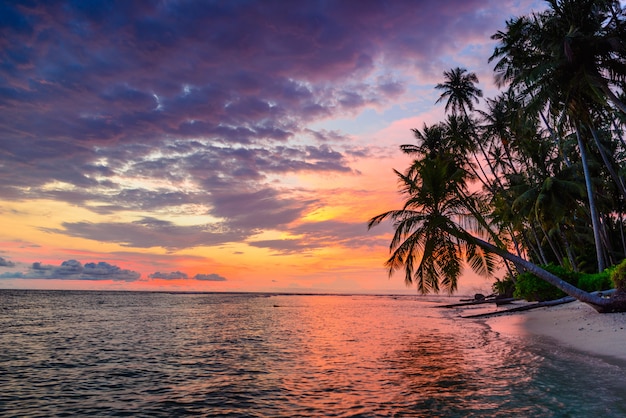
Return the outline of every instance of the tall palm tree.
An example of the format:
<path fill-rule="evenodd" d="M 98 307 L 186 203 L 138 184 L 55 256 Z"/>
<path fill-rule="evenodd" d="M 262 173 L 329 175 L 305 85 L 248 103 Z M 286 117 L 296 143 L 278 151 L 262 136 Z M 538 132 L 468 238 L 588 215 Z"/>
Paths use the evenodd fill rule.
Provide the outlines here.
<path fill-rule="evenodd" d="M 483 91 L 476 87 L 479 82 L 477 75 L 473 72 L 469 73 L 465 68 L 457 67 L 444 72 L 445 81 L 436 85 L 435 88 L 443 91 L 436 103 L 440 102 L 447 98 L 445 108 L 446 112 L 451 110 L 453 114 L 462 114 L 468 116 L 468 111 L 474 111 L 474 103 L 479 104 L 479 98 L 483 96 Z"/>
<path fill-rule="evenodd" d="M 474 104 L 478 104 L 484 92 L 476 86 L 479 82 L 477 75 L 464 68 L 458 67 L 444 72 L 444 82 L 438 84 L 434 87 L 442 92 L 436 103 L 446 100 L 445 111 L 451 113 L 450 121 L 460 125 L 459 121 L 468 126 L 466 131 L 458 137 L 459 144 L 465 147 L 464 150 L 460 145 L 458 151 L 464 154 L 471 153 L 478 164 L 479 169 L 483 172 L 483 176 L 477 176 L 486 188 L 493 190 L 497 187 L 503 187 L 487 152 L 487 144 L 483 143 L 476 129 L 476 123 L 469 114 L 474 110 Z M 489 167 L 490 175 L 486 174 L 482 166 L 483 161 Z M 476 155 L 476 150 L 479 150 L 482 156 L 482 161 Z"/>
<path fill-rule="evenodd" d="M 492 38 L 500 42 L 489 61 L 497 59 L 495 70 L 500 84 L 509 83 L 511 88 L 528 97 L 529 110 L 541 113 L 546 107 L 552 115 L 559 115 L 560 129 L 575 132 L 587 187 L 588 201 L 593 227 L 598 270 L 604 270 L 604 256 L 601 227 L 587 158 L 589 142 L 587 132 L 593 132 L 593 114 L 611 111 L 610 102 L 616 109 L 626 109 L 612 89 L 623 85 L 626 74 L 626 43 L 623 36 L 626 32 L 621 6 L 617 0 L 548 0 L 550 8 L 544 12 L 508 21 L 506 32 L 497 32 Z M 611 161 L 606 155 L 602 155 L 605 161 Z"/>

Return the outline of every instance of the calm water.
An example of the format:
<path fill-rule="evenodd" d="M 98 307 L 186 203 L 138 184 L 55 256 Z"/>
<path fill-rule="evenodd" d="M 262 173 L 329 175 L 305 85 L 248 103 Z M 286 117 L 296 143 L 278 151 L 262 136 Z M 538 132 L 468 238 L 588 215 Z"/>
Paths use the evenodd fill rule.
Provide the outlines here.
<path fill-rule="evenodd" d="M 433 303 L 415 297 L 258 295 L 254 294 L 183 294 L 107 292 L 65 292 L 0 290 L 0 416 L 50 417 L 55 416 L 234 416 L 286 417 L 311 416 L 433 416 L 450 417 L 483 416 L 626 417 L 626 367 L 529 338 L 503 338 L 479 322 L 458 319 L 452 311 L 433 308 Z"/>

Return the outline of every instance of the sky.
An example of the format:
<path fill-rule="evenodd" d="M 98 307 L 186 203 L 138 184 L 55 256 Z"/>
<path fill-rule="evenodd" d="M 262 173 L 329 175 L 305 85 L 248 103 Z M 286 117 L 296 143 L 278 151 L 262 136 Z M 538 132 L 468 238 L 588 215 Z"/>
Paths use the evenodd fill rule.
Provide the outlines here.
<path fill-rule="evenodd" d="M 535 0 L 305 1 L 80 0 L 66 1 L 0 1 L 0 288 L 211 291 L 416 293 L 415 288 L 406 288 L 401 271 L 389 278 L 384 263 L 389 254 L 392 225 L 382 225 L 368 231 L 366 222 L 377 214 L 402 207 L 393 168 L 403 171 L 411 161 L 398 150 L 400 145 L 414 142 L 411 129 L 442 120 L 444 110 L 434 86 L 443 80 L 443 71 L 459 66 L 476 73 L 487 98 L 497 94 L 489 58 L 495 45 L 490 36 L 503 28 L 507 19 L 542 9 L 544 4 Z M 494 281 L 467 273 L 460 279 L 460 292 L 484 291 Z"/>

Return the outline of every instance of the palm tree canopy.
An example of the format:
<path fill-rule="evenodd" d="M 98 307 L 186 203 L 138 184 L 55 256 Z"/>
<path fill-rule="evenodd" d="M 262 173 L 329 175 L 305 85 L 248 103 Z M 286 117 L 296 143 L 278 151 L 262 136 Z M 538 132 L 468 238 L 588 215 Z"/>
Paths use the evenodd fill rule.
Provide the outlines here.
<path fill-rule="evenodd" d="M 477 76 L 474 72 L 469 72 L 464 68 L 457 67 L 448 71 L 444 71 L 445 82 L 437 84 L 435 88 L 443 91 L 436 103 L 446 100 L 445 108 L 446 112 L 450 110 L 455 114 L 462 114 L 467 115 L 467 110 L 473 111 L 474 107 L 474 103 L 478 103 L 483 94 L 482 90 L 476 87 L 479 81 Z"/>
<path fill-rule="evenodd" d="M 458 279 L 461 275 L 464 255 L 472 269 L 481 274 L 490 275 L 495 267 L 494 258 L 466 240 L 457 239 L 468 234 L 458 222 L 471 220 L 467 213 L 467 203 L 463 202 L 462 196 L 468 196 L 465 186 L 466 172 L 455 164 L 454 159 L 439 156 L 414 161 L 413 165 L 404 173 L 397 172 L 402 193 L 407 197 L 403 209 L 386 212 L 369 220 L 369 229 L 387 219 L 393 220 L 395 233 L 390 245 L 391 256 L 386 263 L 390 275 L 404 267 L 406 285 L 416 283 L 418 291 L 423 294 L 432 292 L 438 293 L 442 287 L 448 293 L 453 293 L 457 288 Z"/>
<path fill-rule="evenodd" d="M 626 80 L 626 27 L 620 2 L 615 0 L 548 0 L 550 8 L 544 12 L 509 20 L 506 24 L 506 30 L 498 32 L 491 38 L 499 42 L 489 61 L 496 60 L 496 80 L 500 86 L 508 84 L 531 96 L 538 107 L 549 104 L 553 110 L 564 108 L 580 119 L 582 110 L 595 105 L 606 106 L 607 99 L 624 112 L 626 108 L 612 90 L 611 85 L 621 88 Z"/>

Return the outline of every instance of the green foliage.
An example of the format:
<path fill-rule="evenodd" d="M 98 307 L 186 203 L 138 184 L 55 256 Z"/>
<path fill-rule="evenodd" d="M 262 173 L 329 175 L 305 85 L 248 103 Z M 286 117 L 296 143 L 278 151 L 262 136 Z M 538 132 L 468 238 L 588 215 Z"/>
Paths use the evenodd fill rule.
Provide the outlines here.
<path fill-rule="evenodd" d="M 588 292 L 607 290 L 612 288 L 613 284 L 611 280 L 611 273 L 612 269 L 607 269 L 600 273 L 590 274 L 580 274 L 577 287 Z"/>
<path fill-rule="evenodd" d="M 566 295 L 565 293 L 531 273 L 527 272 L 518 275 L 515 286 L 514 297 L 524 299 L 528 301 L 542 301 L 558 299 Z M 552 265 L 542 266 L 546 270 L 566 281 L 573 284 L 577 284 L 577 277 L 571 277 L 576 273 L 569 272 L 559 266 Z"/>
<path fill-rule="evenodd" d="M 626 258 L 621 263 L 616 266 L 612 272 L 611 279 L 615 287 L 619 291 L 626 291 Z"/>
<path fill-rule="evenodd" d="M 500 296 L 507 297 L 513 297 L 515 289 L 515 283 L 514 278 L 507 274 L 504 278 L 500 279 L 496 279 L 492 286 L 493 292 Z"/>
<path fill-rule="evenodd" d="M 569 271 L 562 267 L 554 265 L 548 265 L 543 268 L 567 282 L 587 292 L 591 292 L 611 289 L 614 286 L 611 280 L 612 274 L 616 267 L 607 269 L 600 273 L 588 274 Z M 542 301 L 558 299 L 566 295 L 565 293 L 529 272 L 518 275 L 515 285 L 514 297 L 524 299 L 530 301 Z M 624 263 L 623 271 L 624 283 L 626 283 L 626 263 Z"/>

